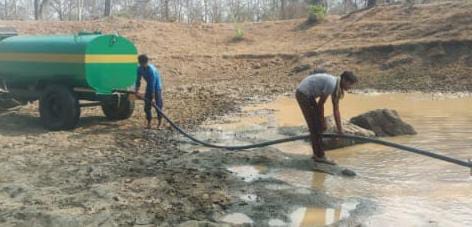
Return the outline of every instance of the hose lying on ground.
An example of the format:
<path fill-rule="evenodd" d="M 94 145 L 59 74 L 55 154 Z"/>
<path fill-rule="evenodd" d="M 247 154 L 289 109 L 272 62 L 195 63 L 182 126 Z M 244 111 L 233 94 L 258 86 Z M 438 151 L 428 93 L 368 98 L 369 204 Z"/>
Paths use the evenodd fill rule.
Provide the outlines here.
<path fill-rule="evenodd" d="M 364 142 L 373 143 L 396 148 L 401 150 L 410 152 L 426 156 L 437 159 L 456 164 L 462 166 L 467 167 L 472 169 L 472 163 L 456 159 L 424 150 L 408 146 L 386 141 L 378 139 L 360 136 L 350 135 L 344 134 L 324 133 L 320 136 L 327 138 L 336 138 L 349 139 Z M 232 146 L 211 144 L 198 139 L 194 137 L 185 131 L 177 125 L 170 119 L 153 103 L 154 108 L 162 115 L 164 119 L 168 121 L 171 126 L 180 133 L 191 140 L 204 146 L 214 148 L 219 148 L 231 150 L 239 150 L 255 148 L 268 146 L 272 145 L 300 140 L 308 139 L 310 135 L 309 134 L 268 141 L 256 144 L 244 145 Z"/>
<path fill-rule="evenodd" d="M 379 144 L 384 146 L 393 147 L 401 150 L 418 154 L 441 160 L 465 167 L 470 168 L 471 170 L 471 176 L 472 174 L 472 162 L 468 162 L 460 160 L 421 149 L 399 144 L 378 139 L 360 136 L 342 134 L 324 133 L 320 135 L 325 138 L 336 138 L 349 139 L 363 142 Z M 232 146 L 211 144 L 196 138 L 185 131 L 173 122 L 155 103 L 151 102 L 153 106 L 171 126 L 180 133 L 189 139 L 197 143 L 207 147 L 214 148 L 220 148 L 230 150 L 239 150 L 255 148 L 262 147 L 299 140 L 303 140 L 309 138 L 309 135 L 303 135 L 274 140 L 264 142 L 255 144 L 245 145 Z M 126 92 L 132 94 L 135 92 Z"/>

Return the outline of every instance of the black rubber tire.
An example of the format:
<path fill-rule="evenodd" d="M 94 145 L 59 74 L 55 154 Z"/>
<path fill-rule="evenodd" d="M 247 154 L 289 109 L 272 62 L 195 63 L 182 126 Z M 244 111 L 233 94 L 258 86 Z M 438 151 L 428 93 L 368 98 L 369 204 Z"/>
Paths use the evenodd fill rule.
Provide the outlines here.
<path fill-rule="evenodd" d="M 65 86 L 59 85 L 50 85 L 43 91 L 39 101 L 39 105 L 40 115 L 41 122 L 45 128 L 55 131 L 62 130 L 69 130 L 75 128 L 79 120 L 80 116 L 80 108 L 79 101 L 72 89 Z"/>
<path fill-rule="evenodd" d="M 130 118 L 133 114 L 135 105 L 134 104 L 134 100 L 130 100 L 128 95 L 122 95 L 124 96 L 114 97 L 111 100 L 103 103 L 102 106 L 103 113 L 104 113 L 108 120 L 116 121 L 123 120 Z"/>

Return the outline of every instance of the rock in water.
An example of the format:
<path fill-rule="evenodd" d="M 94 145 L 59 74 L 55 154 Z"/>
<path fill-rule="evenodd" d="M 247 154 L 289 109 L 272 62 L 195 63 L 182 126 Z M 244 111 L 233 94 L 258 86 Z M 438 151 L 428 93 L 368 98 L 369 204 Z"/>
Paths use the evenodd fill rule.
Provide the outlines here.
<path fill-rule="evenodd" d="M 348 169 L 344 169 L 341 171 L 342 175 L 350 177 L 353 177 L 357 175 L 354 171 Z"/>
<path fill-rule="evenodd" d="M 352 118 L 350 122 L 356 125 L 374 132 L 376 136 L 388 136 L 409 135 L 413 135 L 417 133 L 412 126 L 405 122 L 400 118 L 398 114 L 395 110 L 385 109 L 378 109 L 360 115 Z"/>
<path fill-rule="evenodd" d="M 345 134 L 361 136 L 368 137 L 374 137 L 375 133 L 371 131 L 353 124 L 347 121 L 342 120 L 343 130 Z M 335 149 L 349 146 L 357 144 L 362 143 L 357 141 L 346 139 L 339 139 L 323 138 L 323 148 L 327 150 Z M 333 116 L 326 117 L 327 125 L 327 129 L 324 133 L 336 133 L 337 131 L 335 121 Z"/>
<path fill-rule="evenodd" d="M 346 139 L 341 139 L 323 138 L 323 149 L 330 150 L 362 143 L 357 141 Z M 347 121 L 343 120 L 342 122 L 343 126 L 343 129 L 346 134 L 353 135 L 368 137 L 374 137 L 375 133 L 369 130 L 362 128 Z M 305 125 L 301 127 L 283 127 L 278 129 L 279 133 L 286 136 L 295 136 L 305 134 L 309 132 Z M 324 133 L 336 133 L 337 131 L 333 115 L 326 118 L 327 124 L 327 129 Z M 308 138 L 307 142 L 310 142 Z"/>

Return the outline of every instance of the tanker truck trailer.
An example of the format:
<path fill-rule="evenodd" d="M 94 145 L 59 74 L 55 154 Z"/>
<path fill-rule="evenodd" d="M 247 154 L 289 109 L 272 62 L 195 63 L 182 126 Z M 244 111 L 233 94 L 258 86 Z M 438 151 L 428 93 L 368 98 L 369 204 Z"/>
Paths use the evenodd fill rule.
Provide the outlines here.
<path fill-rule="evenodd" d="M 10 33 L 0 33 L 0 108 L 7 108 L 39 100 L 39 110 L 41 125 L 50 130 L 65 130 L 75 128 L 79 120 L 81 107 L 100 106 L 106 117 L 111 120 L 123 120 L 128 118 L 132 115 L 134 108 L 134 101 L 130 99 L 126 93 L 116 92 L 126 90 L 133 86 L 136 78 L 137 56 L 137 50 L 133 43 L 120 35 L 93 33 L 80 33 L 73 35 L 21 36 Z"/>

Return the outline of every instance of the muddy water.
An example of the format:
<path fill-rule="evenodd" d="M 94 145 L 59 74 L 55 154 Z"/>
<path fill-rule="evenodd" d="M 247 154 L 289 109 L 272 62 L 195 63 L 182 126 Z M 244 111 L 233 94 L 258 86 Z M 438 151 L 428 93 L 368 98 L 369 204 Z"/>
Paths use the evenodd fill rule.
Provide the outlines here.
<path fill-rule="evenodd" d="M 366 144 L 330 151 L 328 155 L 340 164 L 356 171 L 358 176 L 351 179 L 338 177 L 319 173 L 281 169 L 269 171 L 271 176 L 294 185 L 319 189 L 339 198 L 369 198 L 377 204 L 376 211 L 366 221 L 366 226 L 472 226 L 472 180 L 467 169 L 444 162 L 376 145 Z M 455 98 L 422 94 L 349 94 L 341 103 L 342 118 L 348 118 L 367 111 L 379 108 L 389 108 L 397 110 L 403 119 L 412 124 L 418 130 L 418 135 L 395 137 L 387 140 L 431 150 L 464 160 L 472 157 L 472 97 Z M 303 126 L 304 121 L 295 100 L 290 97 L 281 97 L 273 102 L 246 107 L 242 114 L 228 117 L 225 121 L 207 125 L 218 132 L 208 136 L 219 136 L 222 143 L 236 143 L 284 137 L 277 134 L 277 128 L 289 126 Z M 292 226 L 303 226 L 307 223 L 313 223 L 307 226 L 328 224 L 342 217 L 341 210 L 330 211 L 323 209 L 300 207 L 293 216 Z M 275 146 L 284 152 L 309 155 L 311 151 L 306 142 L 294 142 Z M 245 167 L 250 178 L 258 175 L 256 168 Z M 330 114 L 331 106 L 325 108 Z"/>

